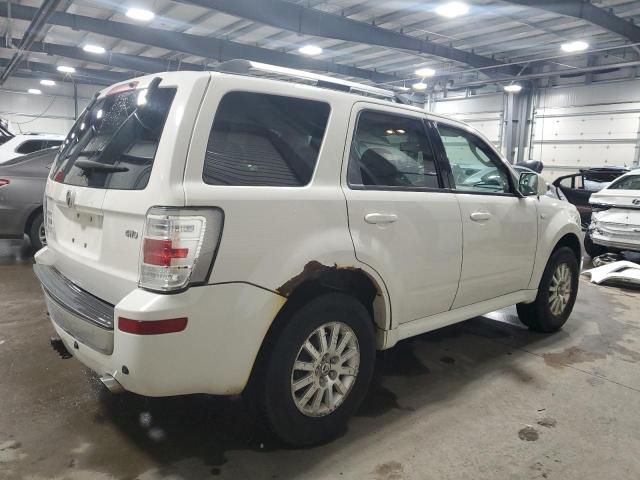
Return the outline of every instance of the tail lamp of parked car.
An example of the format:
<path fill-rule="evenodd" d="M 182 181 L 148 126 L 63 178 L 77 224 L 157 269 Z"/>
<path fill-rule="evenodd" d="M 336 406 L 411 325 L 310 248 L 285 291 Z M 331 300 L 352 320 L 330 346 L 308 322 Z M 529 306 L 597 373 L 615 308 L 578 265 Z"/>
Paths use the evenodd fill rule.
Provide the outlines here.
<path fill-rule="evenodd" d="M 10 184 L 11 183 L 9 179 L 4 179 L 0 178 L 0 187 L 2 187 Z"/>
<path fill-rule="evenodd" d="M 214 261 L 222 233 L 224 216 L 220 209 L 212 208 L 193 209 L 187 208 L 153 207 L 147 213 L 143 239 L 143 249 L 139 272 L 139 287 L 158 292 L 176 292 L 192 286 L 206 283 Z"/>

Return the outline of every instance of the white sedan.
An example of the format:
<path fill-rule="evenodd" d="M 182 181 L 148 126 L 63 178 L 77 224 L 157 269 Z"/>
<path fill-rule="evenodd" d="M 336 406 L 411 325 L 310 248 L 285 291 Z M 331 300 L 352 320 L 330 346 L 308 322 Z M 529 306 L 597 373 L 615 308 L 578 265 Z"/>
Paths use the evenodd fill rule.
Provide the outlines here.
<path fill-rule="evenodd" d="M 585 248 L 588 254 L 594 257 L 610 251 L 640 251 L 640 170 L 634 170 L 620 177 L 601 191 L 593 194 L 590 199 L 590 203 L 594 208 L 592 220 L 585 237 Z"/>
<path fill-rule="evenodd" d="M 45 149 L 60 146 L 64 140 L 64 136 L 57 134 L 30 133 L 15 135 L 11 139 L 0 145 L 0 165 L 14 158 Z"/>

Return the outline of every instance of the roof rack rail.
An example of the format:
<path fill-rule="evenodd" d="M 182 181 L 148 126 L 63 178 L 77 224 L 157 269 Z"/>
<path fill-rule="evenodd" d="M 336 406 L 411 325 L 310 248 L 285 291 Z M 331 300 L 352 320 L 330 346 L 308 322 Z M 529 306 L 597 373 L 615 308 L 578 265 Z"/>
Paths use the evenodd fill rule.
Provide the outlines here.
<path fill-rule="evenodd" d="M 317 74 L 305 71 L 240 59 L 224 61 L 214 69 L 219 72 L 247 75 L 265 76 L 273 79 L 293 81 L 312 84 L 320 87 L 343 91 L 395 101 L 397 99 L 394 91 L 348 81 L 324 75 Z"/>

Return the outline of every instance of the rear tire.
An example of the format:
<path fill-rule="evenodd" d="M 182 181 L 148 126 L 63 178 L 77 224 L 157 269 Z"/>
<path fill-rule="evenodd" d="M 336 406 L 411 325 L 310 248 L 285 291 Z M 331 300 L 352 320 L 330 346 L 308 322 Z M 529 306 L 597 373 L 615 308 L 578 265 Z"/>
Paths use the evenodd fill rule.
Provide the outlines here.
<path fill-rule="evenodd" d="M 588 233 L 584 239 L 584 245 L 586 253 L 592 258 L 605 254 L 608 251 L 607 248 L 600 245 L 595 244 Z"/>
<path fill-rule="evenodd" d="M 572 311 L 577 295 L 579 280 L 579 264 L 574 252 L 569 247 L 562 247 L 553 252 L 546 266 L 538 289 L 538 293 L 534 302 L 529 304 L 520 303 L 516 306 L 519 318 L 529 329 L 540 332 L 549 333 L 560 330 L 566 322 Z"/>
<path fill-rule="evenodd" d="M 34 250 L 37 251 L 43 248 L 46 244 L 46 240 L 44 236 L 44 220 L 43 213 L 39 212 L 33 219 L 30 226 L 28 234 L 31 244 Z"/>
<path fill-rule="evenodd" d="M 272 432 L 283 441 L 292 446 L 300 447 L 313 445 L 333 439 L 343 431 L 349 418 L 356 412 L 367 392 L 374 369 L 375 355 L 375 341 L 372 320 L 366 308 L 354 298 L 342 293 L 327 293 L 312 299 L 291 314 L 284 326 L 277 336 L 257 379 L 258 407 Z"/>

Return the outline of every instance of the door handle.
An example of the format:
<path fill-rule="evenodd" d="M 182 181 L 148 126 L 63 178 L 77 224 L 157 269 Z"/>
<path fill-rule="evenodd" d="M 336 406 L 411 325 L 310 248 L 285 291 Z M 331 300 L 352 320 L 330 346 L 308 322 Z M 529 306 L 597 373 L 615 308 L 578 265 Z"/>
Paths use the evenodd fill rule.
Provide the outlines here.
<path fill-rule="evenodd" d="M 394 214 L 374 213 L 366 214 L 364 218 L 366 223 L 373 224 L 387 224 L 392 223 L 398 220 L 398 215 Z"/>
<path fill-rule="evenodd" d="M 491 214 L 487 212 L 475 212 L 470 215 L 471 220 L 474 221 L 486 221 L 490 219 L 491 218 Z"/>

